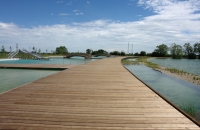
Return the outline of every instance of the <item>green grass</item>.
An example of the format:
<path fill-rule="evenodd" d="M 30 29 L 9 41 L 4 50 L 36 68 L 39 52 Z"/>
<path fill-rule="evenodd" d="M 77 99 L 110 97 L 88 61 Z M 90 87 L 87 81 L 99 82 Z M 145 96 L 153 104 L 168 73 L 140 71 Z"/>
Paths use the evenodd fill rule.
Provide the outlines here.
<path fill-rule="evenodd" d="M 127 59 L 136 59 L 136 61 L 130 61 L 126 59 L 124 59 L 122 60 L 122 64 L 127 65 L 134 64 L 132 65 L 137 64 L 143 64 L 151 68 L 155 69 L 159 69 L 160 67 L 160 66 L 154 63 L 150 62 L 147 60 L 149 57 L 132 57 Z"/>
<path fill-rule="evenodd" d="M 188 75 L 186 74 L 190 74 L 182 70 L 180 70 L 173 68 L 165 68 L 165 70 L 170 71 L 172 73 L 184 74 Z"/>
<path fill-rule="evenodd" d="M 4 54 L 0 53 L 0 58 L 8 58 L 8 54 Z"/>

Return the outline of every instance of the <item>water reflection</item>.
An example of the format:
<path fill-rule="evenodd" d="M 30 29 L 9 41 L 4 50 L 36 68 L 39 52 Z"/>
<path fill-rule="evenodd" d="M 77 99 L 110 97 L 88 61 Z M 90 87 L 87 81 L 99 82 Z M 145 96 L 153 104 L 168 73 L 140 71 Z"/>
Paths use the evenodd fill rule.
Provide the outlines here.
<path fill-rule="evenodd" d="M 128 69 L 135 75 L 140 79 L 169 100 L 178 106 L 180 106 L 184 104 L 194 104 L 194 105 L 196 109 L 197 113 L 200 113 L 200 86 L 196 85 L 193 84 L 179 79 L 154 70 L 143 65 L 126 65 L 124 66 Z"/>

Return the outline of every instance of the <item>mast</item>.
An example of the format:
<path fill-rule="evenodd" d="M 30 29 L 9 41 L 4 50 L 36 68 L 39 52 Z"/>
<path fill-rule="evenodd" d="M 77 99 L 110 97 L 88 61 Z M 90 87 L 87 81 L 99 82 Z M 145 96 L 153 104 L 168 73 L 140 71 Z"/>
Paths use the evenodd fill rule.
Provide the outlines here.
<path fill-rule="evenodd" d="M 128 49 L 127 54 L 129 54 L 129 42 L 128 45 Z"/>
<path fill-rule="evenodd" d="M 18 44 L 16 42 L 16 52 L 18 49 Z"/>
<path fill-rule="evenodd" d="M 133 43 L 132 45 L 132 55 L 133 53 Z"/>

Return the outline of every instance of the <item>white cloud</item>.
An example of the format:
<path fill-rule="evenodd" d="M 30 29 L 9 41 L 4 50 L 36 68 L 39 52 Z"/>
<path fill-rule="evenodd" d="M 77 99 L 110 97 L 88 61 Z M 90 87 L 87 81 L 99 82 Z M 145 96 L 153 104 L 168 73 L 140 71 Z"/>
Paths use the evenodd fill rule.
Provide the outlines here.
<path fill-rule="evenodd" d="M 152 52 L 158 44 L 164 44 L 171 45 L 172 43 L 176 43 L 182 45 L 187 42 L 189 42 L 192 44 L 199 41 L 200 35 L 200 14 L 195 12 L 200 10 L 199 7 L 200 1 L 194 0 L 181 1 L 175 0 L 140 0 L 139 4 L 145 8 L 151 9 L 153 11 L 157 13 L 151 16 L 145 17 L 141 21 L 127 22 L 117 22 L 109 20 L 98 20 L 79 23 L 74 23 L 67 25 L 60 24 L 49 26 L 41 26 L 30 28 L 22 28 L 12 23 L 0 23 L 0 46 L 4 45 L 8 51 L 9 46 L 15 47 L 16 42 L 17 44 L 18 42 L 19 48 L 26 48 L 28 51 L 28 48 L 34 46 L 44 51 L 47 49 L 50 50 L 54 50 L 58 46 L 64 45 L 71 51 L 84 51 L 88 48 L 91 48 L 95 50 L 100 49 L 104 49 L 110 51 L 116 50 L 121 51 L 127 51 L 127 46 L 128 42 L 133 45 L 133 52 L 139 52 L 143 50 L 148 52 Z M 78 12 L 73 13 L 80 13 L 80 11 L 76 11 Z"/>
<path fill-rule="evenodd" d="M 69 6 L 73 5 L 72 4 L 72 1 L 70 1 L 66 4 Z"/>
<path fill-rule="evenodd" d="M 60 4 L 64 2 L 62 1 L 57 1 L 56 3 Z"/>
<path fill-rule="evenodd" d="M 89 0 L 88 2 L 87 0 L 87 4 L 90 4 Z"/>
<path fill-rule="evenodd" d="M 77 12 L 77 13 L 74 14 L 76 15 L 81 15 L 85 14 L 81 12 Z"/>
<path fill-rule="evenodd" d="M 72 14 L 63 13 L 60 13 L 59 16 L 67 16 Z"/>
<path fill-rule="evenodd" d="M 80 10 L 75 10 L 72 12 L 78 12 Z"/>

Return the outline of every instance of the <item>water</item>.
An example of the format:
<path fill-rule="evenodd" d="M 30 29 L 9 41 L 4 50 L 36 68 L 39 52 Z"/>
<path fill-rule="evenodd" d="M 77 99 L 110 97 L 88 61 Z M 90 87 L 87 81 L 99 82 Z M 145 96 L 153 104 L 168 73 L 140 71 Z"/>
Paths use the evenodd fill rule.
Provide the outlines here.
<path fill-rule="evenodd" d="M 126 65 L 124 66 L 128 69 L 135 75 L 140 79 L 151 87 L 155 90 L 161 94 L 170 101 L 178 106 L 182 106 L 184 104 L 194 104 L 194 106 L 199 116 L 200 112 L 200 86 L 192 84 L 183 80 L 167 75 L 158 71 L 156 71 L 143 65 Z"/>
<path fill-rule="evenodd" d="M 136 61 L 138 59 L 128 59 L 126 60 L 132 61 Z"/>
<path fill-rule="evenodd" d="M 150 58 L 149 61 L 165 67 L 171 68 L 175 68 L 177 69 L 186 71 L 186 72 L 198 75 L 200 75 L 200 60 L 198 59 L 179 59 L 163 58 Z"/>
<path fill-rule="evenodd" d="M 28 83 L 49 75 L 54 74 L 59 72 L 61 71 L 53 70 L 37 70 L 15 69 L 0 69 L 0 93 L 4 92 L 17 87 Z"/>
<path fill-rule="evenodd" d="M 49 60 L 33 60 L 27 59 L 11 60 L 4 60 L 0 61 L 0 64 L 84 64 L 88 62 L 90 62 L 95 60 L 97 59 L 86 59 L 82 57 L 73 57 L 69 59 L 68 58 L 56 57 L 57 58 L 52 58 Z"/>

